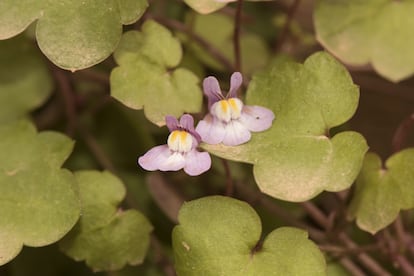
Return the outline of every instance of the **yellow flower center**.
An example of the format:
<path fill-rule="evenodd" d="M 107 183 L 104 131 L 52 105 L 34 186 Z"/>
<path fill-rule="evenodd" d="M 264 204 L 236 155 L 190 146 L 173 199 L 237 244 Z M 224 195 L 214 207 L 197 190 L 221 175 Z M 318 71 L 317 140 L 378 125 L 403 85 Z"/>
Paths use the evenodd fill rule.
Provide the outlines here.
<path fill-rule="evenodd" d="M 230 120 L 234 119 L 238 119 L 240 118 L 243 105 L 242 101 L 237 98 L 231 98 L 229 99 L 221 100 L 213 104 L 210 109 L 212 114 L 222 121 L 226 122 L 230 122 Z"/>
<path fill-rule="evenodd" d="M 192 148 L 193 142 L 192 135 L 185 131 L 181 130 L 173 130 L 168 137 L 167 143 L 170 150 L 177 152 L 185 153 L 190 151 Z"/>

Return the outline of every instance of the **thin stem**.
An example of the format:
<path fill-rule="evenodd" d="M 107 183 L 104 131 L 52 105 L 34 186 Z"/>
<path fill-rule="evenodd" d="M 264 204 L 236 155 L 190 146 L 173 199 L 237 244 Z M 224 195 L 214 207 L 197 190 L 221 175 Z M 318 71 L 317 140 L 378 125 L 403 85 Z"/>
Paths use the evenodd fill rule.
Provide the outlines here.
<path fill-rule="evenodd" d="M 358 254 L 361 252 L 373 251 L 378 250 L 379 247 L 378 244 L 374 244 L 370 245 L 360 246 L 357 248 L 351 248 L 340 246 L 329 244 L 321 244 L 323 245 L 319 245 L 319 247 L 322 251 L 336 253 L 334 254 L 342 256 L 345 255 L 354 254 Z"/>
<path fill-rule="evenodd" d="M 73 137 L 75 132 L 76 126 L 76 100 L 73 93 L 69 79 L 66 72 L 59 68 L 54 65 L 51 65 L 52 74 L 57 82 L 58 90 L 61 94 L 64 101 L 65 112 L 67 119 L 66 135 Z"/>
<path fill-rule="evenodd" d="M 78 71 L 77 71 L 73 74 L 76 76 L 92 81 L 98 82 L 104 85 L 109 86 L 110 84 L 109 79 L 109 75 L 106 73 L 102 73 L 92 69 L 86 69 Z"/>
<path fill-rule="evenodd" d="M 222 163 L 225 171 L 226 179 L 226 190 L 225 195 L 228 196 L 232 196 L 234 193 L 234 187 L 232 177 L 231 170 L 229 166 L 228 162 L 226 159 L 222 159 Z"/>
<path fill-rule="evenodd" d="M 318 224 L 326 230 L 329 226 L 329 219 L 323 213 L 320 209 L 315 206 L 312 202 L 308 201 L 308 202 L 301 203 L 305 210 Z M 358 260 L 368 269 L 376 275 L 391 275 L 387 271 L 382 268 L 376 261 L 367 254 L 363 252 L 357 254 Z M 343 232 L 338 234 L 338 238 L 349 248 L 353 250 L 358 250 L 359 247 Z"/>
<path fill-rule="evenodd" d="M 166 276 L 175 276 L 176 274 L 173 265 L 171 261 L 166 254 L 165 254 L 161 243 L 153 233 L 151 236 L 151 247 L 153 248 L 155 256 L 155 263 L 160 266 L 163 270 Z"/>
<path fill-rule="evenodd" d="M 311 216 L 322 228 L 327 229 L 329 226 L 329 220 L 325 214 L 311 202 L 307 201 L 308 202 L 302 202 L 301 204 L 302 206 L 308 214 L 312 215 Z"/>
<path fill-rule="evenodd" d="M 241 19 L 242 12 L 243 0 L 238 0 L 237 3 L 237 7 L 235 16 L 234 31 L 233 39 L 234 51 L 235 67 L 234 65 L 235 70 L 241 72 L 241 58 L 240 39 Z"/>
<path fill-rule="evenodd" d="M 398 127 L 393 137 L 392 142 L 392 151 L 395 153 L 401 150 L 406 144 L 407 139 L 410 132 L 414 126 L 414 113 L 412 113 L 412 114 L 405 118 L 402 122 Z"/>
<path fill-rule="evenodd" d="M 357 257 L 360 263 L 362 264 L 375 275 L 377 275 L 386 276 L 391 275 L 388 271 L 384 270 L 372 257 L 367 254 L 363 252 L 357 253 Z M 339 236 L 339 240 L 340 240 L 348 247 L 352 249 L 357 249 L 358 245 L 351 240 L 345 233 L 340 233 Z"/>
<path fill-rule="evenodd" d="M 349 271 L 351 275 L 356 276 L 365 276 L 366 274 L 353 262 L 348 258 L 341 258 L 339 261 L 344 268 Z"/>
<path fill-rule="evenodd" d="M 101 147 L 97 141 L 88 131 L 81 127 L 79 127 L 80 134 L 96 160 L 102 168 L 116 174 L 116 170 L 115 167 L 112 162 Z"/>
<path fill-rule="evenodd" d="M 295 0 L 291 6 L 289 8 L 287 12 L 287 18 L 280 35 L 279 35 L 275 45 L 274 52 L 279 52 L 288 37 L 293 19 L 296 11 L 300 3 L 300 0 Z"/>
<path fill-rule="evenodd" d="M 398 241 L 399 246 L 400 248 L 404 248 L 406 245 L 407 238 L 403 223 L 402 219 L 400 213 L 392 224 L 394 228 Z"/>
<path fill-rule="evenodd" d="M 170 19 L 163 17 L 159 17 L 151 15 L 148 15 L 148 17 L 153 19 L 159 23 L 165 26 L 187 34 L 190 38 L 196 42 L 213 57 L 229 70 L 234 72 L 234 67 L 231 61 L 224 56 L 219 49 L 215 47 L 202 37 L 193 32 L 191 28 L 180 22 L 175 20 Z"/>
<path fill-rule="evenodd" d="M 403 270 L 406 275 L 414 275 L 414 269 L 413 265 L 409 262 L 405 256 L 399 254 L 399 255 L 396 256 L 395 260 L 398 264 L 401 269 Z"/>

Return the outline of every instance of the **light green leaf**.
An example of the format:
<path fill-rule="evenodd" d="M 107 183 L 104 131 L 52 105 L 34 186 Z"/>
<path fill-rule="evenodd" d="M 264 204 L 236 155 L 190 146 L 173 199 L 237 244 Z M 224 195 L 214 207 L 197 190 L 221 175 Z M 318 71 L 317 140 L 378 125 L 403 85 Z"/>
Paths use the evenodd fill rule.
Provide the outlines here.
<path fill-rule="evenodd" d="M 64 0 L 60 1 L 38 0 L 23 0 L 19 1 L 9 0 L 2 0 L 0 4 L 0 39 L 6 39 L 14 36 L 26 29 L 28 25 L 37 20 L 36 35 L 39 46 L 43 52 L 52 62 L 61 67 L 72 71 L 89 67 L 102 61 L 112 53 L 119 41 L 122 31 L 122 24 L 129 24 L 135 22 L 143 13 L 147 6 L 147 0 L 112 0 L 108 1 L 90 0 Z"/>
<path fill-rule="evenodd" d="M 82 216 L 75 228 L 60 243 L 61 249 L 68 255 L 76 260 L 86 260 L 86 262 L 94 271 L 109 270 L 118 270 L 127 264 L 135 265 L 142 263 L 147 251 L 149 244 L 149 234 L 152 230 L 152 227 L 148 220 L 139 212 L 135 210 L 121 211 L 116 206 L 125 198 L 125 188 L 120 180 L 108 172 L 86 171 L 82 171 L 75 174 L 78 184 L 79 193 L 82 205 Z"/>
<path fill-rule="evenodd" d="M 191 14 L 189 22 L 194 32 L 208 41 L 226 57 L 230 62 L 234 63 L 234 50 L 233 41 L 234 23 L 231 18 L 222 14 L 198 15 Z M 269 59 L 269 51 L 263 39 L 259 36 L 249 32 L 245 31 L 241 33 L 240 41 L 241 53 L 241 58 L 243 65 L 243 72 L 250 74 L 265 66 Z M 214 69 L 223 71 L 227 69 L 213 57 L 202 48 L 199 44 L 188 38 L 185 38 L 186 43 L 195 56 L 199 58 L 201 62 Z"/>
<path fill-rule="evenodd" d="M 228 159 L 254 164 L 254 175 L 259 188 L 265 193 L 273 197 L 289 201 L 304 201 L 314 197 L 324 190 L 331 191 L 338 191 L 348 188 L 355 179 L 361 167 L 364 155 L 367 150 L 365 139 L 359 134 L 355 132 L 342 132 L 331 138 L 328 134 L 330 128 L 345 123 L 354 113 L 358 103 L 359 93 L 358 88 L 353 84 L 348 72 L 334 58 L 323 52 L 319 52 L 308 58 L 303 65 L 281 60 L 268 70 L 254 76 L 248 88 L 246 99 L 246 104 L 263 106 L 272 109 L 276 117 L 270 130 L 261 133 L 253 134 L 251 141 L 243 145 L 231 147 L 221 145 L 203 145 L 209 152 Z"/>
<path fill-rule="evenodd" d="M 202 14 L 206 14 L 211 13 L 220 9 L 227 5 L 227 4 L 231 2 L 235 2 L 238 0 L 184 0 L 184 2 L 197 12 Z M 252 2 L 261 1 L 273 1 L 271 0 L 248 0 Z"/>
<path fill-rule="evenodd" d="M 351 217 L 356 218 L 357 225 L 362 229 L 373 234 L 389 225 L 397 216 L 401 209 L 409 209 L 414 208 L 414 172 L 412 169 L 414 166 L 414 148 L 401 151 L 395 154 L 388 159 L 385 164 L 385 168 L 382 167 L 381 160 L 378 155 L 371 153 L 367 154 L 360 174 L 357 179 L 355 194 L 350 206 L 350 211 Z"/>
<path fill-rule="evenodd" d="M 164 125 L 165 115 L 179 116 L 184 112 L 194 113 L 201 111 L 202 93 L 198 84 L 198 77 L 187 69 L 179 68 L 174 69 L 179 63 L 182 57 L 182 51 L 179 41 L 172 36 L 170 31 L 153 21 L 146 21 L 142 27 L 142 32 L 131 31 L 124 34 L 120 44 L 114 55 L 118 65 L 111 73 L 111 95 L 127 106 L 134 109 L 144 109 L 146 117 L 155 124 Z"/>
<path fill-rule="evenodd" d="M 202 14 L 206 14 L 211 13 L 222 8 L 227 5 L 228 2 L 231 2 L 235 0 L 222 1 L 208 0 L 184 0 L 184 2 L 197 12 Z"/>
<path fill-rule="evenodd" d="M 0 41 L 0 123 L 10 121 L 21 117 L 33 109 L 40 106 L 48 97 L 52 91 L 52 81 L 50 75 L 41 55 L 34 46 L 32 42 L 22 36 L 20 36 L 9 40 Z"/>
<path fill-rule="evenodd" d="M 218 196 L 211 196 L 192 201 L 184 204 L 179 213 L 179 225 L 173 229 L 173 245 L 175 261 L 175 267 L 178 275 L 227 275 L 232 276 L 247 275 L 325 275 L 326 267 L 324 257 L 315 244 L 309 240 L 305 231 L 289 227 L 278 228 L 270 233 L 261 244 L 260 240 L 261 234 L 261 224 L 260 219 L 254 210 L 246 203 L 235 199 Z"/>
<path fill-rule="evenodd" d="M 392 81 L 399 81 L 410 76 L 414 73 L 414 38 L 412 31 L 414 24 L 414 1 L 408 1 L 372 0 L 368 1 L 352 0 L 341 0 L 337 1 L 319 0 L 314 17 L 318 40 L 329 50 L 345 62 L 354 65 L 364 65 L 370 63 L 379 74 Z"/>
<path fill-rule="evenodd" d="M 26 121 L 18 121 L 11 124 L 0 126 L 0 149 L 3 157 L 0 161 L 0 265 L 12 260 L 20 251 L 23 245 L 36 247 L 48 245 L 61 239 L 75 224 L 80 214 L 80 203 L 74 189 L 75 179 L 69 171 L 59 168 L 72 151 L 73 143 L 70 139 L 60 134 L 52 132 L 42 132 L 38 134 L 32 124 Z"/>

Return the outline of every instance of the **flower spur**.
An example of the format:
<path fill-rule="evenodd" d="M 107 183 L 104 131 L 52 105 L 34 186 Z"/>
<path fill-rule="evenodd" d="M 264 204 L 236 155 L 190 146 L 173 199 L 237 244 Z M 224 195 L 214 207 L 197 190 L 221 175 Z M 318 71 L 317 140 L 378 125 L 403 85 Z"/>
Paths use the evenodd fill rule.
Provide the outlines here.
<path fill-rule="evenodd" d="M 181 117 L 179 122 L 174 116 L 166 116 L 166 124 L 170 132 L 166 145 L 160 145 L 151 149 L 142 156 L 138 158 L 138 164 L 146 170 L 153 171 L 157 170 L 166 171 L 176 171 L 183 169 L 188 175 L 193 176 L 199 175 L 208 170 L 211 166 L 211 160 L 210 155 L 206 152 L 201 152 L 197 151 L 197 147 L 201 140 L 200 136 L 194 129 L 194 120 L 192 116 L 188 114 L 186 114 Z"/>
<path fill-rule="evenodd" d="M 242 75 L 238 71 L 232 74 L 230 82 L 230 89 L 225 98 L 220 89 L 219 83 L 216 78 L 211 76 L 204 79 L 203 84 L 204 93 L 208 99 L 208 103 L 209 113 L 197 125 L 196 130 L 200 135 L 203 142 L 210 144 L 215 144 L 222 143 L 229 146 L 235 146 L 245 143 L 251 139 L 251 132 L 258 132 L 263 131 L 271 127 L 273 119 L 275 118 L 274 113 L 269 109 L 259 106 L 254 106 L 244 105 L 242 101 L 237 98 L 237 91 L 242 83 Z"/>

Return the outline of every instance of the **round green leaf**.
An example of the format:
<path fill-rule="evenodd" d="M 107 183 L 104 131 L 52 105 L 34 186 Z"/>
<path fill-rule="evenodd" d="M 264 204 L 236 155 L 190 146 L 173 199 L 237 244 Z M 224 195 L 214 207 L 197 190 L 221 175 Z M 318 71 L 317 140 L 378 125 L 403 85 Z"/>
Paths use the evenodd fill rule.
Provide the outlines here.
<path fill-rule="evenodd" d="M 75 179 L 69 171 L 59 168 L 72 151 L 73 143 L 70 139 L 60 134 L 52 132 L 44 132 L 37 134 L 32 124 L 25 121 L 17 121 L 12 124 L 0 126 L 0 150 L 4 156 L 0 161 L 0 265 L 9 261 L 19 253 L 23 245 L 38 247 L 47 245 L 55 242 L 62 238 L 75 224 L 80 214 L 80 203 L 74 189 Z"/>
<path fill-rule="evenodd" d="M 414 38 L 412 34 L 414 23 L 414 1 L 408 1 L 372 0 L 368 1 L 352 0 L 342 0 L 336 1 L 320 0 L 317 5 L 314 17 L 318 40 L 328 49 L 346 63 L 354 65 L 364 65 L 370 63 L 379 74 L 392 81 L 399 81 L 410 76 L 414 73 L 414 55 L 412 50 L 414 46 Z"/>
<path fill-rule="evenodd" d="M 184 2 L 197 12 L 202 14 L 206 14 L 211 13 L 222 8 L 222 7 L 226 6 L 228 2 L 235 1 L 233 0 L 224 1 L 204 0 L 184 0 Z"/>
<path fill-rule="evenodd" d="M 202 102 L 202 93 L 198 84 L 198 77 L 187 69 L 182 68 L 172 69 L 177 66 L 182 57 L 182 50 L 179 41 L 173 37 L 170 31 L 154 21 L 146 21 L 142 27 L 142 32 L 131 31 L 124 34 L 120 44 L 114 55 L 118 65 L 111 73 L 111 95 L 127 106 L 134 109 L 144 109 L 146 117 L 155 124 L 164 125 L 166 115 L 180 116 L 184 112 L 194 113 L 200 111 Z"/>
<path fill-rule="evenodd" d="M 147 6 L 147 0 L 113 0 L 107 1 L 91 0 L 87 1 L 79 0 L 50 1 L 46 0 L 25 0 L 19 1 L 5 0 L 0 2 L 0 39 L 6 39 L 16 35 L 21 32 L 30 24 L 37 19 L 36 35 L 39 46 L 45 55 L 58 66 L 72 71 L 89 67 L 100 62 L 109 56 L 118 44 L 122 31 L 122 24 L 129 24 L 135 22 L 143 13 Z"/>
<path fill-rule="evenodd" d="M 179 225 L 173 229 L 173 245 L 176 271 L 178 275 L 292 275 L 325 275 L 325 261 L 323 256 L 316 245 L 309 240 L 305 231 L 289 227 L 278 228 L 270 233 L 265 239 L 262 246 L 260 242 L 261 232 L 261 222 L 256 212 L 246 203 L 235 199 L 218 196 L 211 196 L 192 201 L 184 204 L 179 213 Z"/>
<path fill-rule="evenodd" d="M 389 225 L 397 216 L 401 209 L 409 209 L 414 208 L 414 172 L 412 169 L 414 165 L 414 148 L 401 151 L 395 154 L 388 159 L 385 164 L 385 168 L 382 167 L 381 160 L 378 155 L 371 153 L 367 154 L 360 174 L 357 179 L 355 194 L 350 206 L 350 216 L 356 218 L 357 224 L 360 228 L 373 234 Z"/>
<path fill-rule="evenodd" d="M 60 243 L 61 249 L 68 255 L 76 260 L 86 260 L 87 265 L 95 271 L 110 270 L 118 270 L 125 266 L 127 263 L 133 265 L 142 263 L 147 251 L 149 244 L 149 234 L 152 230 L 152 227 L 148 220 L 139 212 L 135 210 L 122 211 L 117 209 L 117 205 L 122 201 L 125 196 L 125 188 L 120 180 L 108 172 L 86 171 L 82 171 L 75 174 L 78 184 L 79 194 L 81 199 L 82 209 L 82 216 L 75 228 Z"/>
<path fill-rule="evenodd" d="M 22 36 L 0 42 L 0 123 L 10 121 L 21 117 L 33 109 L 40 106 L 48 97 L 52 91 L 52 81 L 50 75 L 42 57 L 35 47 L 32 42 Z"/>
<path fill-rule="evenodd" d="M 367 147 L 365 140 L 361 135 L 355 132 L 342 132 L 330 138 L 328 133 L 330 128 L 344 123 L 353 115 L 358 104 L 359 92 L 346 70 L 334 58 L 323 52 L 319 52 L 308 58 L 303 65 L 282 60 L 268 70 L 254 76 L 247 91 L 246 104 L 263 106 L 272 109 L 276 116 L 272 128 L 262 133 L 253 134 L 251 141 L 241 146 L 231 147 L 221 145 L 203 145 L 203 147 L 212 153 L 228 159 L 254 164 L 254 173 L 258 186 L 264 193 L 277 198 L 289 201 L 305 201 L 315 196 L 324 190 L 331 191 L 338 191 L 348 188 L 355 179 L 361 167 Z"/>
<path fill-rule="evenodd" d="M 231 2 L 235 2 L 238 0 L 184 0 L 184 2 L 197 12 L 202 14 L 206 14 L 211 13 L 220 9 L 227 5 L 227 4 Z M 272 1 L 270 0 L 248 0 L 253 2 L 258 1 Z"/>

